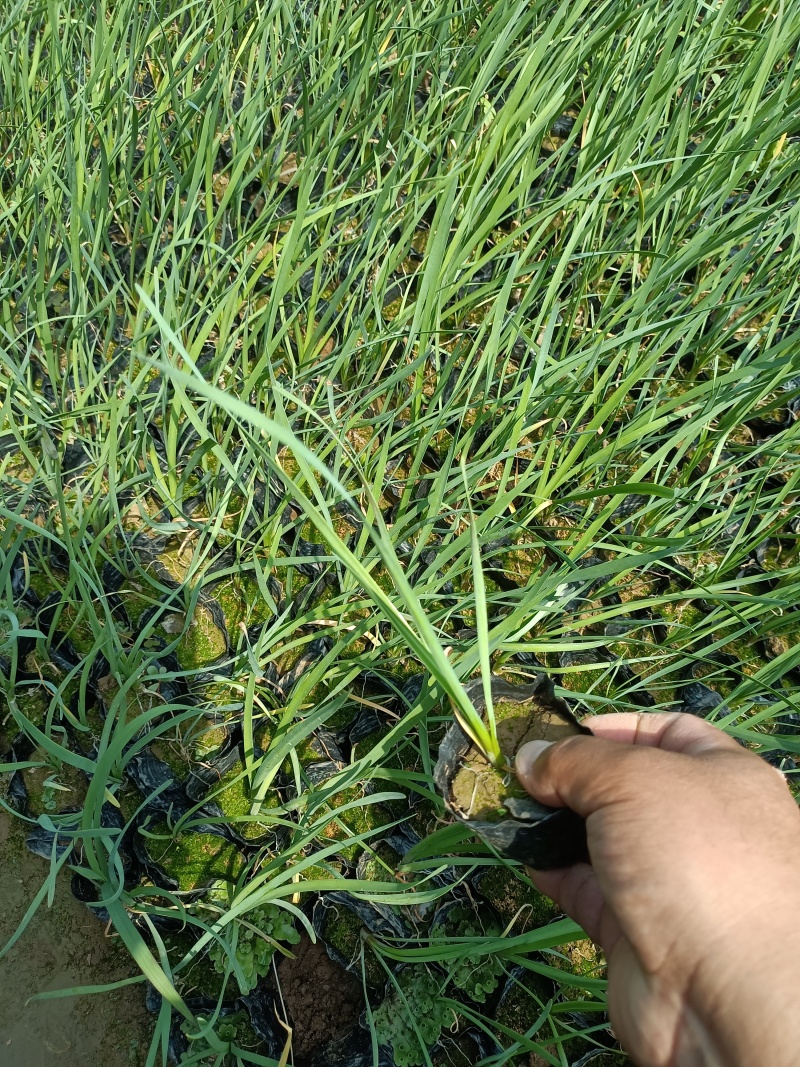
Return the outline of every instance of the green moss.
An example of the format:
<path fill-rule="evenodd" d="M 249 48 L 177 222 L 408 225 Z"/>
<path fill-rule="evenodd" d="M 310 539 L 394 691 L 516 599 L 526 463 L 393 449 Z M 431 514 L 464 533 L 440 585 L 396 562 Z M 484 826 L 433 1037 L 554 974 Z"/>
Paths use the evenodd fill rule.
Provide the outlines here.
<path fill-rule="evenodd" d="M 800 537 L 795 535 L 794 543 L 789 543 L 787 538 L 783 538 L 778 542 L 774 542 L 767 547 L 763 563 L 764 570 L 785 570 L 800 566 Z"/>
<path fill-rule="evenodd" d="M 524 875 L 507 866 L 499 864 L 488 869 L 486 874 L 481 877 L 479 888 L 481 893 L 491 904 L 502 920 L 504 928 L 513 923 L 512 933 L 521 934 L 540 927 L 551 921 L 558 913 L 558 908 L 552 901 L 537 890 Z"/>
<path fill-rule="evenodd" d="M 363 925 L 358 917 L 348 909 L 342 906 L 337 906 L 327 910 L 323 934 L 324 940 L 340 953 L 345 960 L 357 966 L 361 958 Z M 386 973 L 380 963 L 365 944 L 364 949 L 364 970 L 368 985 L 374 989 L 382 989 L 386 980 Z"/>
<path fill-rule="evenodd" d="M 353 534 L 353 530 L 350 524 L 338 513 L 333 513 L 332 518 L 332 524 L 334 530 L 341 540 L 345 541 Z"/>
<path fill-rule="evenodd" d="M 301 767 L 305 767 L 312 763 L 317 762 L 326 758 L 315 746 L 313 736 L 307 736 L 297 743 L 292 749 Z M 287 758 L 283 768 L 285 773 L 292 774 L 292 762 L 291 758 Z"/>
<path fill-rule="evenodd" d="M 658 611 L 667 625 L 683 628 L 690 633 L 705 626 L 706 620 L 706 614 L 692 604 L 691 600 L 684 599 L 665 602 L 659 605 Z"/>
<path fill-rule="evenodd" d="M 512 798 L 528 798 L 513 772 L 493 767 L 486 756 L 473 746 L 460 762 L 451 784 L 452 799 L 458 810 L 468 817 L 486 821 L 498 821 L 506 815 L 506 803 Z M 532 699 L 517 701 L 502 699 L 497 701 L 495 709 L 498 744 L 508 766 L 512 765 L 517 751 L 527 741 L 540 739 L 555 741 L 575 733 L 576 729 L 574 724 L 543 707 Z"/>
<path fill-rule="evenodd" d="M 78 652 L 84 655 L 88 654 L 94 646 L 95 640 L 90 623 L 89 624 L 87 611 L 68 603 L 62 612 L 59 623 L 59 627 L 72 642 Z"/>
<path fill-rule="evenodd" d="M 213 596 L 220 606 L 224 615 L 229 634 L 233 637 L 240 624 L 249 625 L 256 625 L 266 622 L 270 617 L 270 610 L 261 593 L 257 580 L 251 574 L 243 573 L 218 584 L 213 590 Z"/>
<path fill-rule="evenodd" d="M 14 699 L 17 709 L 27 721 L 39 727 L 43 724 L 49 705 L 49 701 L 40 688 L 18 686 L 14 692 Z M 0 694 L 0 720 L 8 734 L 9 740 L 19 732 L 12 717 L 4 694 Z"/>
<path fill-rule="evenodd" d="M 377 567 L 372 570 L 372 576 L 378 586 L 386 593 L 392 594 L 395 590 L 394 580 L 385 568 L 381 567 Z"/>
<path fill-rule="evenodd" d="M 526 798 L 526 792 L 512 772 L 505 772 L 491 766 L 481 754 L 477 754 L 471 759 L 465 758 L 452 781 L 452 799 L 457 808 L 469 818 L 492 822 L 500 821 L 507 813 L 505 805 L 510 798 Z"/>
<path fill-rule="evenodd" d="M 547 979 L 533 971 L 529 971 L 514 984 L 508 987 L 498 1008 L 496 1016 L 498 1022 L 519 1034 L 524 1035 L 537 1021 L 541 1014 L 543 1005 L 547 1003 L 552 994 L 552 984 Z M 528 1062 L 526 1053 L 524 1062 Z"/>
<path fill-rule="evenodd" d="M 195 610 L 188 628 L 178 643 L 176 653 L 181 667 L 187 671 L 207 666 L 225 654 L 226 648 L 225 634 L 215 624 L 208 608 L 198 605 Z"/>
<path fill-rule="evenodd" d="M 721 568 L 724 558 L 722 552 L 707 551 L 692 559 L 688 559 L 678 556 L 678 561 L 689 568 L 696 583 L 713 583 L 721 579 Z"/>
<path fill-rule="evenodd" d="M 195 733 L 192 739 L 192 754 L 195 759 L 202 762 L 219 750 L 227 739 L 228 731 L 223 725 L 209 724 Z"/>
<path fill-rule="evenodd" d="M 241 712 L 243 705 L 241 695 L 246 684 L 243 679 L 235 686 L 229 681 L 218 680 L 206 683 L 200 690 L 195 685 L 192 691 L 197 692 L 201 708 L 208 713 L 217 716 L 222 715 L 232 717 Z"/>
<path fill-rule="evenodd" d="M 16 629 L 30 628 L 35 621 L 33 613 L 24 602 L 14 605 L 0 597 L 0 651 L 4 650 L 9 645 L 12 626 L 9 615 L 16 616 Z"/>
<path fill-rule="evenodd" d="M 366 756 L 392 731 L 394 723 L 387 723 L 360 740 L 353 745 L 351 759 L 354 762 Z M 382 761 L 385 766 L 390 765 L 384 761 Z"/>
<path fill-rule="evenodd" d="M 416 659 L 406 656 L 390 657 L 384 663 L 387 671 L 393 675 L 406 680 L 420 673 L 419 669 L 420 665 Z"/>
<path fill-rule="evenodd" d="M 68 808 L 81 808 L 85 796 L 87 785 L 85 778 L 78 769 L 65 764 L 57 764 L 43 749 L 37 748 L 31 756 L 31 762 L 42 762 L 43 766 L 31 768 L 24 771 L 23 775 L 28 794 L 28 813 L 33 817 L 43 814 L 54 814 Z"/>
<path fill-rule="evenodd" d="M 55 586 L 52 578 L 40 571 L 31 569 L 29 576 L 29 587 L 42 601 L 54 591 Z"/>
<path fill-rule="evenodd" d="M 331 881 L 338 880 L 341 876 L 344 870 L 344 865 L 340 862 L 332 858 L 322 863 L 311 865 L 303 869 L 298 875 L 298 884 L 303 882 L 322 881 Z"/>
<path fill-rule="evenodd" d="M 123 697 L 127 711 L 127 718 L 130 722 L 142 714 L 163 703 L 157 689 L 157 675 L 153 675 L 151 682 L 136 683 L 126 688 Z M 100 700 L 107 713 L 120 695 L 121 688 L 114 676 L 108 675 L 98 679 L 97 690 Z M 184 763 L 181 774 L 186 772 Z"/>
<path fill-rule="evenodd" d="M 276 733 L 277 727 L 276 721 L 264 715 L 260 715 L 254 723 L 254 741 L 257 746 L 264 751 L 267 751 Z"/>
<path fill-rule="evenodd" d="M 507 552 L 498 563 L 505 573 L 521 584 L 525 584 L 533 573 L 538 572 L 541 568 L 543 557 L 541 550 L 521 546 Z"/>
<path fill-rule="evenodd" d="M 177 745 L 166 740 L 154 741 L 149 747 L 156 757 L 167 763 L 177 779 L 182 780 L 186 777 L 188 768 L 186 756 Z"/>
<path fill-rule="evenodd" d="M 519 978 L 518 983 L 508 987 L 496 1015 L 497 1022 L 523 1035 L 534 1026 L 541 1015 L 543 1006 L 552 996 L 552 984 L 549 980 L 531 970 Z M 582 1037 L 569 1037 L 561 1030 L 562 1041 L 556 1042 L 550 1026 L 546 1025 L 533 1038 L 554 1054 L 558 1056 L 558 1046 L 562 1049 L 568 1063 L 572 1063 L 591 1050 L 597 1048 L 596 1044 Z M 530 1055 L 526 1053 L 511 1062 L 520 1067 L 528 1067 Z M 627 1061 L 620 1053 L 610 1053 L 614 1058 L 608 1061 L 618 1067 Z M 503 1042 L 508 1043 L 510 1039 L 504 1037 Z"/>
<path fill-rule="evenodd" d="M 153 859 L 165 868 L 168 873 L 179 882 L 180 890 L 186 891 L 204 887 L 217 880 L 234 880 L 239 876 L 245 861 L 236 848 L 216 835 L 189 833 L 171 835 L 166 825 L 162 824 L 150 831 L 156 838 L 147 839 L 147 847 Z"/>
<path fill-rule="evenodd" d="M 239 833 L 246 838 L 259 838 L 270 828 L 268 823 L 249 819 L 252 805 L 252 800 L 247 783 L 247 776 L 243 774 L 244 766 L 239 760 L 228 773 L 221 778 L 219 786 L 211 790 L 209 798 L 219 805 Z M 268 790 L 262 803 L 262 809 L 280 809 L 282 805 L 280 798 L 275 790 Z"/>
<path fill-rule="evenodd" d="M 755 674 L 766 662 L 764 657 L 759 653 L 755 655 L 754 641 L 740 638 L 731 641 L 722 646 L 721 652 L 735 657 L 738 661 L 744 674 L 749 675 Z"/>
<path fill-rule="evenodd" d="M 608 697 L 612 695 L 613 688 L 609 683 L 608 679 L 601 679 L 603 669 L 593 670 L 570 671 L 562 675 L 559 681 L 560 686 L 569 692 L 586 694 L 590 693 L 599 696 Z"/>
<path fill-rule="evenodd" d="M 567 943 L 547 954 L 547 963 L 566 973 L 581 978 L 601 979 L 606 977 L 606 962 L 601 949 L 588 939 Z M 561 991 L 566 1000 L 581 1000 L 586 998 L 586 992 L 578 985 L 563 985 Z"/>
<path fill-rule="evenodd" d="M 326 844 L 362 834 L 385 825 L 390 820 L 389 813 L 377 804 L 368 803 L 352 808 L 338 816 L 339 822 L 336 821 L 338 809 L 344 805 L 364 796 L 363 788 L 357 785 L 334 795 L 326 806 L 331 813 L 331 819 L 321 832 L 321 836 Z M 341 854 L 346 860 L 354 861 L 363 847 L 355 842 L 342 847 Z"/>
<path fill-rule="evenodd" d="M 14 480 L 18 480 L 24 483 L 28 483 L 33 479 L 35 472 L 34 468 L 30 466 L 24 455 L 20 452 L 15 455 L 9 456 L 5 456 L 0 462 L 0 474 L 6 486 L 13 484 Z"/>
<path fill-rule="evenodd" d="M 326 720 L 325 727 L 335 732 L 341 730 L 350 725 L 358 713 L 361 709 L 361 705 L 354 705 L 351 703 L 345 703 L 336 713 Z"/>
<path fill-rule="evenodd" d="M 157 558 L 159 562 L 175 582 L 183 583 L 186 579 L 192 558 L 192 552 L 182 542 L 178 542 L 174 547 L 170 547 Z"/>
<path fill-rule="evenodd" d="M 119 803 L 121 813 L 125 822 L 130 821 L 139 809 L 142 801 L 142 796 L 136 788 L 132 786 L 129 782 L 126 782 L 119 787 L 116 793 L 116 798 Z"/>
<path fill-rule="evenodd" d="M 207 952 L 203 952 L 186 968 L 178 973 L 176 984 L 179 992 L 183 997 L 200 995 L 217 998 L 223 989 L 224 977 L 215 968 Z M 196 938 L 187 930 L 165 937 L 165 944 L 170 962 L 174 966 L 189 952 L 196 942 Z M 209 922 L 214 918 L 210 912 L 199 912 L 204 921 Z"/>
<path fill-rule="evenodd" d="M 422 838 L 426 837 L 441 825 L 442 809 L 435 803 L 423 798 L 416 800 L 413 806 L 411 817 L 408 821 L 408 825 Z M 397 816 L 404 814 L 408 806 L 407 802 L 397 802 Z"/>
<path fill-rule="evenodd" d="M 364 863 L 359 865 L 359 878 L 374 881 L 393 881 L 396 877 L 396 872 L 401 860 L 400 855 L 390 846 L 386 842 L 381 842 L 365 856 Z"/>
<path fill-rule="evenodd" d="M 142 588 L 138 583 L 131 582 L 123 585 L 119 591 L 119 595 L 131 624 L 134 629 L 138 626 L 139 621 L 144 612 L 153 606 L 154 601 L 143 593 Z"/>

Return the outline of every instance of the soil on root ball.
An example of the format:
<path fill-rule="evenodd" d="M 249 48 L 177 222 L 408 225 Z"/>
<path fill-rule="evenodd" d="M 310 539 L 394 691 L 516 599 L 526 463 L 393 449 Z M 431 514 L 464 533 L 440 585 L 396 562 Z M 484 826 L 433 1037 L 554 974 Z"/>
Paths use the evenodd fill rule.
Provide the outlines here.
<path fill-rule="evenodd" d="M 504 803 L 508 797 L 527 798 L 528 794 L 513 774 L 494 768 L 484 754 L 473 746 L 464 758 L 452 784 L 453 799 L 458 807 L 468 818 L 494 822 L 499 821 L 505 814 Z M 495 707 L 497 739 L 508 766 L 513 766 L 516 754 L 522 745 L 532 740 L 545 740 L 554 742 L 575 734 L 577 727 L 552 712 L 509 701 L 499 701 Z"/>
<path fill-rule="evenodd" d="M 356 1026 L 363 1007 L 363 991 L 360 981 L 329 958 L 322 942 L 313 943 L 305 936 L 293 949 L 294 958 L 283 958 L 278 966 L 280 989 L 293 1031 L 292 1044 L 295 1067 L 312 1067 L 316 1053 L 332 1040 L 348 1033 Z"/>

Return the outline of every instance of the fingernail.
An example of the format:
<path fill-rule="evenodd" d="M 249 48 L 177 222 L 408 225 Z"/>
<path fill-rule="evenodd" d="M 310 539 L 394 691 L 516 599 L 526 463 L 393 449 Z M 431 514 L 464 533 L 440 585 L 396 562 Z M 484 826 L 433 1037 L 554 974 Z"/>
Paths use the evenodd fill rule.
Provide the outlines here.
<path fill-rule="evenodd" d="M 541 740 L 535 740 L 525 743 L 518 751 L 515 758 L 515 768 L 516 772 L 519 777 L 525 777 L 529 775 L 536 760 L 542 752 L 550 746 L 552 742 Z"/>

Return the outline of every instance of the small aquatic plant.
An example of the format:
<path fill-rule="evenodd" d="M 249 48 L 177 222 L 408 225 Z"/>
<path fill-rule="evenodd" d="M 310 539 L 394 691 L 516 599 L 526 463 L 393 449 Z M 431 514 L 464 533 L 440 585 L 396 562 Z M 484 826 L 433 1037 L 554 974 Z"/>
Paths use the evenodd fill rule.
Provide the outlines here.
<path fill-rule="evenodd" d="M 242 920 L 228 924 L 223 935 L 225 944 L 216 939 L 208 951 L 217 973 L 225 974 L 230 968 L 230 951 L 232 950 L 244 977 L 246 987 L 243 992 L 248 992 L 256 986 L 260 978 L 268 973 L 272 958 L 279 945 L 296 945 L 301 938 L 292 918 L 285 910 L 269 902 L 255 908 L 244 916 Z"/>
<path fill-rule="evenodd" d="M 504 970 L 502 961 L 494 956 L 477 952 L 455 960 L 451 974 L 453 984 L 475 1002 L 483 1004 L 497 987 Z M 447 940 L 453 938 L 469 938 L 482 939 L 500 936 L 500 929 L 492 923 L 482 926 L 476 913 L 466 906 L 457 905 L 448 910 L 446 917 L 440 924 L 435 925 L 431 932 L 432 940 Z"/>
<path fill-rule="evenodd" d="M 429 1048 L 436 1043 L 442 1030 L 453 1018 L 452 1010 L 441 998 L 441 982 L 423 966 L 413 966 L 405 969 L 396 978 L 398 989 L 389 994 L 373 1014 L 375 1030 L 379 1044 L 391 1046 L 396 1067 L 416 1067 L 426 1062 L 419 1042 Z"/>

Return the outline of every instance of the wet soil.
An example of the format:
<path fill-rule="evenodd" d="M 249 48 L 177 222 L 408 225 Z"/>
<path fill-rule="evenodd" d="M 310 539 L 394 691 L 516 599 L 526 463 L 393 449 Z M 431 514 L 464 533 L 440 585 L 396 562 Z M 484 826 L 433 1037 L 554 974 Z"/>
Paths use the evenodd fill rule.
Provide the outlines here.
<path fill-rule="evenodd" d="M 277 967 L 281 994 L 293 1028 L 292 1045 L 295 1067 L 312 1067 L 314 1054 L 329 1042 L 350 1032 L 357 1023 L 363 1004 L 363 993 L 360 981 L 329 958 L 321 942 L 313 943 L 305 935 L 299 944 L 293 947 L 294 959 L 284 958 Z"/>
<path fill-rule="evenodd" d="M 67 879 L 60 879 L 51 909 L 42 904 L 24 934 L 0 961 L 0 1063 L 5 1067 L 144 1067 L 153 1029 L 153 1020 L 144 1007 L 144 986 L 127 987 L 115 992 L 25 1004 L 29 997 L 44 991 L 115 981 L 137 973 L 127 953 L 83 905 L 71 896 Z M 4 813 L 0 813 L 0 947 L 11 937 L 47 874 L 47 863 L 26 850 L 21 828 Z"/>

